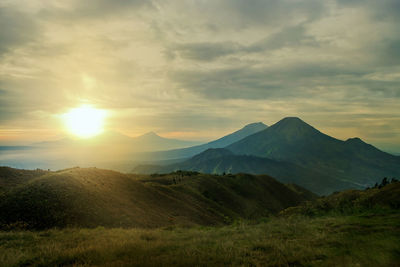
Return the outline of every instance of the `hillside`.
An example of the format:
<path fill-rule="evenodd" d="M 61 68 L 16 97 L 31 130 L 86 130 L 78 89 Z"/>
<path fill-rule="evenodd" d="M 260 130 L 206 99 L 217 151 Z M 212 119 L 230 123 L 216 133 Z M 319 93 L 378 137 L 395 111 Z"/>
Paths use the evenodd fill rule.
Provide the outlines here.
<path fill-rule="evenodd" d="M 249 124 L 238 130 L 230 134 L 224 136 L 216 140 L 200 145 L 179 149 L 170 150 L 157 152 L 153 152 L 142 156 L 148 159 L 155 160 L 181 159 L 189 158 L 210 148 L 221 148 L 225 147 L 246 137 L 266 129 L 268 126 L 260 122 Z"/>
<path fill-rule="evenodd" d="M 400 209 L 400 182 L 396 180 L 385 185 L 380 185 L 376 187 L 363 190 L 348 190 L 334 193 L 334 194 L 311 201 L 305 202 L 298 206 L 289 208 L 282 211 L 280 214 L 284 216 L 300 215 L 315 216 L 334 214 L 342 214 L 347 215 L 361 213 L 372 213 L 385 214 L 389 211 L 398 213 Z"/>
<path fill-rule="evenodd" d="M 158 227 L 168 225 L 191 225 L 195 224 L 206 225 L 215 225 L 227 223 L 239 218 L 257 218 L 278 212 L 283 209 L 300 203 L 311 198 L 312 194 L 305 194 L 284 185 L 268 176 L 238 175 L 220 176 L 181 172 L 160 176 L 140 176 L 128 175 L 112 171 L 90 168 L 86 169 L 75 168 L 54 172 L 48 172 L 10 188 L 0 195 L 0 224 L 4 228 L 18 226 L 37 229 L 72 226 L 79 227 L 111 226 L 116 227 Z M 0 180 L 8 180 L 14 173 L 10 172 L 2 176 Z M 33 175 L 27 171 L 26 177 Z M 10 169 L 16 173 L 20 170 Z"/>
<path fill-rule="evenodd" d="M 400 182 L 361 191 L 352 190 L 338 193 L 295 207 L 286 209 L 277 216 L 252 220 L 239 219 L 228 225 L 209 227 L 200 226 L 182 227 L 174 225 L 154 229 L 132 228 L 107 228 L 99 227 L 92 229 L 78 228 L 52 229 L 40 231 L 0 231 L 0 266 L 200 266 L 358 266 L 397 266 L 400 261 L 400 218 L 399 207 Z M 169 180 L 157 175 L 152 182 L 145 178 L 148 183 L 165 183 Z M 299 192 L 303 189 L 293 186 Z"/>
<path fill-rule="evenodd" d="M 19 185 L 25 184 L 26 183 L 33 179 L 41 176 L 49 172 L 42 170 L 39 169 L 35 170 L 30 170 L 16 169 L 8 167 L 1 167 L 0 165 L 0 194 L 9 190 Z"/>
<path fill-rule="evenodd" d="M 150 165 L 139 165 L 131 171 L 134 173 L 148 174 L 155 173 L 167 173 L 179 170 L 195 171 L 204 173 L 215 174 L 231 173 L 234 174 L 240 173 L 263 174 L 267 174 L 275 178 L 282 183 L 293 183 L 308 189 L 317 194 L 324 195 L 349 188 L 360 187 L 360 185 L 343 180 L 338 179 L 334 176 L 321 172 L 316 169 L 309 169 L 293 163 L 274 160 L 266 158 L 246 155 L 236 155 L 226 149 L 209 149 L 185 161 L 164 166 Z"/>

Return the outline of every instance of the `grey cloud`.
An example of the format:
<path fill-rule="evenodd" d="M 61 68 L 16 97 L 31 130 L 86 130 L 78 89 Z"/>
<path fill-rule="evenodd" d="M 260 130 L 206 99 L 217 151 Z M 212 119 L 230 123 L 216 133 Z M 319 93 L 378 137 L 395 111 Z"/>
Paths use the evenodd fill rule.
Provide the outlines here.
<path fill-rule="evenodd" d="M 107 0 L 90 0 L 88 1 L 78 1 L 79 4 L 75 7 L 74 12 L 84 16 L 96 16 L 101 15 L 110 14 L 117 11 L 131 11 L 136 8 L 144 6 L 151 6 L 151 1 L 141 0 L 115 0 L 111 1 Z"/>
<path fill-rule="evenodd" d="M 89 19 L 102 20 L 112 17 L 119 17 L 123 14 L 127 14 L 138 11 L 143 7 L 152 7 L 152 1 L 140 0 L 111 0 L 113 1 L 105 0 L 87 0 L 85 1 L 76 1 L 72 7 L 68 8 L 60 8 L 52 6 L 48 6 L 41 10 L 39 14 L 41 17 L 52 20 L 67 20 L 67 21 L 75 19 L 81 20 L 81 19 L 85 20 Z"/>
<path fill-rule="evenodd" d="M 178 53 L 181 57 L 193 60 L 206 61 L 216 60 L 221 57 L 234 54 L 245 53 L 257 53 L 266 51 L 270 51 L 287 47 L 296 47 L 296 48 L 308 46 L 318 47 L 320 44 L 316 41 L 314 37 L 307 35 L 304 24 L 294 26 L 285 28 L 278 32 L 273 34 L 262 40 L 247 46 L 232 42 L 228 42 L 206 43 L 208 42 L 179 44 L 174 45 L 169 48 L 166 53 L 169 59 L 173 59 L 175 54 Z"/>
<path fill-rule="evenodd" d="M 170 78 L 181 87 L 208 98 L 225 99 L 229 98 L 236 99 L 282 98 L 289 97 L 306 97 L 313 94 L 312 88 L 319 85 L 331 86 L 332 80 L 338 79 L 342 85 L 344 83 L 343 76 L 353 77 L 351 78 L 360 77 L 369 73 L 361 70 L 354 70 L 350 68 L 341 68 L 336 66 L 332 66 L 328 63 L 323 64 L 303 63 L 298 63 L 290 66 L 285 66 L 273 69 L 269 68 L 254 68 L 250 67 L 230 68 L 206 71 L 179 71 L 170 73 Z"/>
<path fill-rule="evenodd" d="M 173 52 L 177 52 L 181 57 L 194 60 L 207 61 L 216 59 L 220 57 L 235 53 L 241 50 L 241 48 L 239 45 L 232 42 L 208 43 L 204 42 L 202 43 L 198 43 L 178 44 L 174 46 L 169 51 Z"/>
<path fill-rule="evenodd" d="M 54 114 L 62 108 L 59 103 L 68 104 L 68 101 L 62 91 L 55 90 L 51 82 L 46 81 L 26 79 L 10 80 L 0 79 L 0 86 L 1 90 L 0 95 L 0 121 L 5 121 L 22 120 L 28 117 L 30 113 L 40 111 L 48 112 Z"/>
<path fill-rule="evenodd" d="M 378 55 L 378 60 L 384 65 L 400 65 L 400 39 L 397 39 L 393 40 L 387 40 L 383 43 L 383 47 L 380 47 Z"/>
<path fill-rule="evenodd" d="M 160 11 L 158 16 L 166 16 L 171 15 L 165 12 L 173 9 L 174 19 L 183 19 L 181 24 L 176 27 L 181 27 L 186 30 L 194 25 L 190 24 L 195 21 L 197 22 L 194 26 L 196 30 L 202 29 L 214 34 L 222 34 L 227 31 L 232 30 L 239 30 L 251 28 L 272 28 L 292 25 L 294 23 L 315 21 L 325 15 L 328 11 L 325 1 L 315 0 L 251 0 L 247 1 L 241 0 L 200 1 L 153 0 L 157 10 Z M 167 25 L 165 30 L 170 30 L 170 25 Z M 187 18 L 189 18 L 189 24 L 185 24 Z M 160 20 L 164 22 L 164 18 Z"/>
<path fill-rule="evenodd" d="M 255 23 L 258 24 L 266 24 L 275 25 L 280 23 L 285 20 L 287 21 L 294 17 L 301 16 L 305 16 L 309 22 L 316 19 L 323 15 L 327 10 L 323 1 L 311 0 L 302 0 L 298 1 L 284 0 L 251 0 L 247 1 L 239 0 L 225 0 L 221 6 L 220 12 L 225 12 L 231 10 L 235 13 L 234 19 L 241 19 L 246 27 L 247 26 Z"/>
<path fill-rule="evenodd" d="M 0 56 L 5 53 L 11 50 L 33 41 L 40 39 L 40 32 L 36 22 L 31 16 L 27 14 L 10 7 L 0 7 L 0 23 L 1 27 L 0 34 Z"/>
<path fill-rule="evenodd" d="M 369 11 L 373 18 L 380 20 L 391 20 L 400 21 L 400 1 L 396 0 L 340 0 L 336 0 L 339 5 L 345 7 L 349 6 L 354 7 L 361 7 L 366 9 Z"/>
<path fill-rule="evenodd" d="M 276 33 L 269 36 L 263 40 L 256 43 L 246 48 L 245 51 L 252 52 L 258 52 L 266 50 L 272 50 L 279 49 L 285 47 L 291 47 L 314 46 L 319 46 L 319 44 L 314 37 L 307 35 L 304 24 L 300 24 L 292 27 L 287 27 Z"/>

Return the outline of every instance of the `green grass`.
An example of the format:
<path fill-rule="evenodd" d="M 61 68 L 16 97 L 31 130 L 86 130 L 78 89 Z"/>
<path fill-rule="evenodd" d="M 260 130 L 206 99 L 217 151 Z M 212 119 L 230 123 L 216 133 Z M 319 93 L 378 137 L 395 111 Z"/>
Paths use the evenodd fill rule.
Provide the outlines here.
<path fill-rule="evenodd" d="M 51 230 L 34 232 L 22 231 L 0 232 L 0 266 L 60 266 L 64 265 L 83 266 L 205 266 L 338 266 L 396 266 L 400 261 L 400 212 L 393 210 L 387 213 L 374 213 L 345 216 L 327 216 L 315 218 L 300 216 L 273 218 L 261 223 L 237 222 L 229 226 L 180 228 L 173 226 L 155 229 L 125 229 L 117 228 L 73 229 Z"/>

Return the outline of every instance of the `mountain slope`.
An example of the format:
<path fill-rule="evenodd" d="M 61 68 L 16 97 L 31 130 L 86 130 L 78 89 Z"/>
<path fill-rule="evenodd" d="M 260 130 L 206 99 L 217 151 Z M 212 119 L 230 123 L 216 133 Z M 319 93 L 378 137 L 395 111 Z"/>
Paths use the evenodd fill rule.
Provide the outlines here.
<path fill-rule="evenodd" d="M 227 147 L 225 147 L 236 154 L 258 156 L 283 161 L 291 162 L 307 168 L 316 169 L 322 172 L 328 173 L 338 178 L 366 186 L 370 186 L 385 176 L 400 176 L 400 158 L 381 151 L 374 147 L 365 143 L 359 138 L 351 139 L 344 141 L 339 140 L 322 133 L 298 118 L 285 118 L 265 130 L 245 138 Z"/>
<path fill-rule="evenodd" d="M 289 208 L 281 212 L 282 215 L 291 215 L 298 214 L 310 216 L 325 215 L 330 213 L 339 214 L 349 214 L 365 212 L 375 212 L 386 213 L 388 209 L 397 210 L 397 214 L 400 209 L 400 182 L 396 181 L 391 182 L 391 183 L 373 188 L 369 188 L 362 191 L 360 190 L 348 190 L 329 195 L 329 196 L 310 202 L 306 202 L 298 206 Z"/>
<path fill-rule="evenodd" d="M 167 150 L 169 151 L 154 152 L 144 156 L 144 157 L 154 160 L 182 159 L 191 157 L 206 150 L 210 148 L 221 148 L 225 147 L 246 137 L 266 129 L 269 127 L 261 122 L 252 123 L 245 126 L 239 130 L 218 139 L 205 144 L 195 146 L 181 149 Z"/>
<path fill-rule="evenodd" d="M 320 172 L 316 169 L 309 169 L 294 163 L 279 161 L 266 158 L 246 155 L 236 155 L 226 149 L 209 149 L 183 162 L 164 166 L 150 165 L 139 165 L 131 172 L 144 174 L 159 173 L 167 173 L 178 170 L 195 171 L 204 173 L 217 174 L 230 173 L 235 174 L 240 173 L 263 174 L 267 174 L 284 183 L 293 183 L 308 189 L 317 194 L 326 195 L 334 191 L 343 190 L 349 188 L 357 188 L 361 185 L 342 180 L 323 172 Z"/>
<path fill-rule="evenodd" d="M 0 226 L 6 228 L 16 225 L 28 228 L 39 229 L 70 226 L 75 227 L 92 227 L 101 226 L 124 227 L 157 227 L 176 224 L 200 224 L 205 225 L 222 224 L 240 218 L 255 218 L 278 212 L 283 209 L 300 203 L 315 196 L 305 194 L 286 186 L 267 176 L 238 175 L 225 177 L 181 172 L 160 176 L 137 176 L 93 168 L 84 169 L 80 168 L 74 168 L 55 172 L 47 172 L 37 177 L 9 188 L 0 195 Z M 7 179 L 19 170 L 11 169 L 3 179 Z"/>
<path fill-rule="evenodd" d="M 33 170 L 14 169 L 9 167 L 1 167 L 0 165 L 0 193 L 4 192 L 19 185 L 26 183 L 33 179 L 43 175 L 47 173 L 47 171 L 41 170 L 39 169 L 31 171 Z"/>

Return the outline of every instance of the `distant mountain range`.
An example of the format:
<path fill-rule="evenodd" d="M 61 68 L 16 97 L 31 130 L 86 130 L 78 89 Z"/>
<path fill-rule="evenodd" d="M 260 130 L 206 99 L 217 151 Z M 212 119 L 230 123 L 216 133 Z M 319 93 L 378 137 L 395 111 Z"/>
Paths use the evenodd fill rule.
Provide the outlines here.
<path fill-rule="evenodd" d="M 283 119 L 277 123 L 265 129 L 248 136 L 221 149 L 212 149 L 206 151 L 180 163 L 171 164 L 166 166 L 138 166 L 132 171 L 136 173 L 169 172 L 175 170 L 192 170 L 210 173 L 237 173 L 242 172 L 258 174 L 265 173 L 277 178 L 279 181 L 296 183 L 318 194 L 328 194 L 334 191 L 350 188 L 362 188 L 373 185 L 384 177 L 400 177 L 400 158 L 381 151 L 358 138 L 354 138 L 343 141 L 334 138 L 322 133 L 299 118 L 290 117 Z"/>
<path fill-rule="evenodd" d="M 189 170 L 215 174 L 234 173 L 268 174 L 285 183 L 295 183 L 321 195 L 350 188 L 363 188 L 373 185 L 384 177 L 400 177 L 400 157 L 382 151 L 358 138 L 351 138 L 345 141 L 328 136 L 296 117 L 287 117 L 269 127 L 261 122 L 249 124 L 237 131 L 209 143 L 193 146 L 193 142 L 164 138 L 152 132 L 133 138 L 114 132 L 107 132 L 93 139 L 75 140 L 67 138 L 55 141 L 38 143 L 28 147 L 1 147 L 0 164 L 22 168 L 60 169 L 75 166 L 87 167 L 94 166 L 129 172 L 142 173 L 166 173 L 178 170 Z"/>
<path fill-rule="evenodd" d="M 223 137 L 213 141 L 203 144 L 195 146 L 184 148 L 164 151 L 152 152 L 142 156 L 147 159 L 156 160 L 161 160 L 182 159 L 191 157 L 204 151 L 210 148 L 223 148 L 240 140 L 255 133 L 265 130 L 268 126 L 261 122 L 251 123 L 236 131 Z"/>
<path fill-rule="evenodd" d="M 200 142 L 165 138 L 160 136 L 153 132 L 149 132 L 137 137 L 131 137 L 112 131 L 108 131 L 94 138 L 86 139 L 78 139 L 64 138 L 59 140 L 42 142 L 34 144 L 35 147 L 46 148 L 69 146 L 76 146 L 89 147 L 104 146 L 118 148 L 123 147 L 125 151 L 126 149 L 133 153 L 154 151 L 159 150 L 168 150 L 185 147 L 189 147 L 200 144 L 198 143 Z"/>
<path fill-rule="evenodd" d="M 199 145 L 199 142 L 164 138 L 152 132 L 136 137 L 129 137 L 118 132 L 108 131 L 96 137 L 87 139 L 79 139 L 65 138 L 53 141 L 47 141 L 33 144 L 30 146 L 0 146 L 0 165 L 20 168 L 37 169 L 35 168 L 52 169 L 61 169 L 73 166 L 89 167 L 94 166 L 126 172 L 130 171 L 135 164 L 149 162 L 154 162 L 165 165 L 181 161 L 194 155 L 202 152 L 209 148 L 220 148 L 231 144 L 268 127 L 260 122 L 250 124 L 235 132 L 227 135 L 217 140 L 205 144 Z"/>

